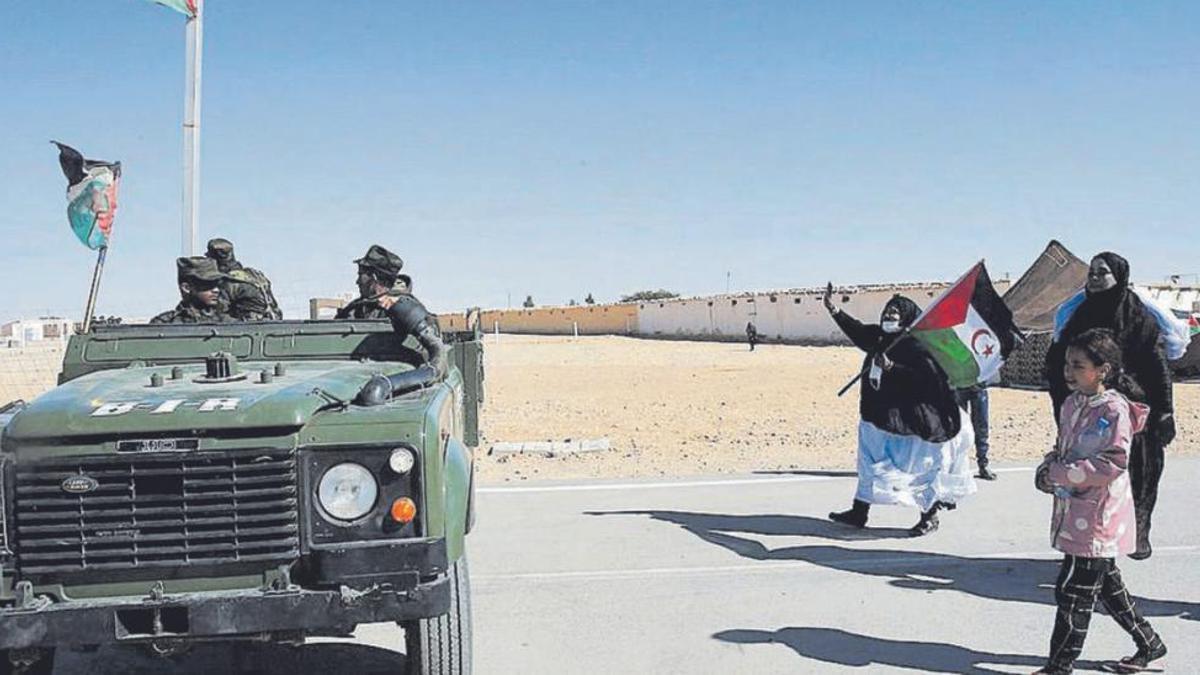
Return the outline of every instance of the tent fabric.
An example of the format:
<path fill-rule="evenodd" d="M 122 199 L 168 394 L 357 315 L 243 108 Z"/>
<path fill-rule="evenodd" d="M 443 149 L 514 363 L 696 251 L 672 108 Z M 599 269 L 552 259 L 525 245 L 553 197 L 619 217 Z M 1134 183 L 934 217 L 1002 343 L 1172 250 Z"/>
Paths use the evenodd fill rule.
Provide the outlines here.
<path fill-rule="evenodd" d="M 1056 309 L 1086 284 L 1088 264 L 1074 255 L 1056 240 L 1052 240 L 1034 263 L 1004 295 L 1003 300 L 1013 313 L 1014 322 L 1023 332 L 1032 333 L 1054 330 Z"/>

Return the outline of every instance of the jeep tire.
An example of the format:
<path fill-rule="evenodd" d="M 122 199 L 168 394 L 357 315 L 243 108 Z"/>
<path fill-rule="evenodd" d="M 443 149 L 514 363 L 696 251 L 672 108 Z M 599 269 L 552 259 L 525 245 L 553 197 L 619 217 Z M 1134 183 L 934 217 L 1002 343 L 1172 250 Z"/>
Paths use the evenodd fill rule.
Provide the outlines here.
<path fill-rule="evenodd" d="M 441 616 L 402 623 L 405 632 L 407 672 L 411 675 L 470 675 L 472 664 L 472 635 L 470 590 L 467 560 L 465 553 L 451 567 L 448 572 L 451 598 L 449 611 Z"/>

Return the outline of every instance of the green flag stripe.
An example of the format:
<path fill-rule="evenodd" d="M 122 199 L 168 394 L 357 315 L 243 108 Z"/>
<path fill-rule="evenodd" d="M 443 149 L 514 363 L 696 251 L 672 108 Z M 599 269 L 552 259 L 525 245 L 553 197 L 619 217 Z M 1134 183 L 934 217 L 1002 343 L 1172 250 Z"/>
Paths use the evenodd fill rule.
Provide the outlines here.
<path fill-rule="evenodd" d="M 946 373 L 952 387 L 959 388 L 970 386 L 976 383 L 979 375 L 979 368 L 974 357 L 953 329 L 942 329 L 915 332 L 911 335 L 923 343 Z"/>

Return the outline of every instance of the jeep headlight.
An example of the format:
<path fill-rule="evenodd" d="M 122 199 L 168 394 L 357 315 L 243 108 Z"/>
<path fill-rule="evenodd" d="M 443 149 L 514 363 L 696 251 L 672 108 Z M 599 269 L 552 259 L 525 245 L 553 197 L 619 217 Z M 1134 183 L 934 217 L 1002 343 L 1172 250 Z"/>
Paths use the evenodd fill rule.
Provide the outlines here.
<path fill-rule="evenodd" d="M 361 465 L 353 462 L 346 462 L 334 466 L 327 470 L 320 481 L 318 489 L 319 502 L 326 514 L 340 521 L 353 521 L 363 517 L 374 507 L 378 494 L 378 485 L 370 471 Z"/>

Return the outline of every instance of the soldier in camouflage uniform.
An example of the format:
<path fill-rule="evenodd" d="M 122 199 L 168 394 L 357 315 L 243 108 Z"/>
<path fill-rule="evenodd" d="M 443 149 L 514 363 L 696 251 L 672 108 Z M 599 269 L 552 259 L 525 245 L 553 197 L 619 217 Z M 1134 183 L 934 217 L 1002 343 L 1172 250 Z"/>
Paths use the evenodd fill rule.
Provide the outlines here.
<path fill-rule="evenodd" d="M 372 245 L 364 256 L 354 261 L 358 266 L 357 284 L 361 296 L 338 311 L 336 319 L 390 319 L 397 335 L 404 339 L 411 335 L 415 338 L 427 356 L 428 363 L 443 377 L 447 371 L 446 348 L 442 340 L 436 317 L 427 310 L 422 303 L 411 294 L 411 278 L 400 273 L 404 262 L 399 256 L 378 245 Z"/>
<path fill-rule="evenodd" d="M 164 312 L 151 319 L 151 323 L 222 323 L 230 320 L 225 311 L 220 298 L 220 284 L 225 278 L 213 260 L 205 257 L 182 257 L 177 259 L 177 277 L 181 300 L 174 310 Z"/>
<path fill-rule="evenodd" d="M 221 299 L 232 319 L 245 321 L 282 320 L 282 313 L 272 292 L 270 280 L 259 270 L 243 266 L 235 257 L 233 244 L 228 239 L 214 238 L 207 243 L 206 257 L 214 260 L 226 278 L 221 284 Z"/>

